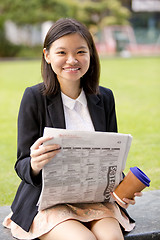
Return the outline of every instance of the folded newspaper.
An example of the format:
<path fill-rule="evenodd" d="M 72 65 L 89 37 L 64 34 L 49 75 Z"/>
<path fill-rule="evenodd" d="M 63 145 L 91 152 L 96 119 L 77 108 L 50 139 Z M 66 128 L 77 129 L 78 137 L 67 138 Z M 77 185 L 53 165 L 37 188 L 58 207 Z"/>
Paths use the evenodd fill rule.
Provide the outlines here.
<path fill-rule="evenodd" d="M 44 144 L 59 144 L 61 147 L 61 151 L 47 164 L 45 166 L 42 171 L 42 191 L 38 203 L 37 203 L 39 211 L 53 206 L 57 204 L 70 203 L 86 203 L 110 201 L 110 192 L 114 190 L 115 188 L 123 178 L 122 173 L 125 168 L 126 161 L 131 144 L 132 136 L 128 134 L 81 131 L 76 131 L 63 129 L 45 128 L 44 131 L 44 136 L 53 136 L 53 138 Z"/>

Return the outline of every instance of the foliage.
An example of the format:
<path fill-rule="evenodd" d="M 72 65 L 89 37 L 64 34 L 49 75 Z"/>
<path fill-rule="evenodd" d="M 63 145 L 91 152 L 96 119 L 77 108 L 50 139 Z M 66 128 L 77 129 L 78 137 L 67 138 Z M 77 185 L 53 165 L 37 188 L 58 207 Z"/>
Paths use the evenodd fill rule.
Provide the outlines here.
<path fill-rule="evenodd" d="M 160 86 L 159 75 L 160 77 L 160 58 L 136 58 L 126 59 L 115 58 L 111 59 L 101 59 L 101 66 L 102 70 L 101 79 L 101 85 L 111 88 L 115 95 L 119 132 L 126 133 L 130 133 L 133 137 L 131 149 L 128 158 L 125 173 L 128 172 L 129 167 L 138 165 L 151 179 L 151 187 L 147 190 L 160 189 L 160 183 L 159 179 L 160 173 L 160 160 L 159 162 L 160 150 L 159 146 L 160 138 L 160 129 L 159 125 L 160 113 L 159 108 L 160 96 L 159 92 Z M 1 104 L 0 113 L 0 153 L 0 205 L 9 205 L 12 201 L 18 186 L 19 180 L 14 170 L 14 164 L 16 160 L 16 142 L 17 126 L 16 128 L 17 117 L 20 101 L 25 88 L 41 81 L 40 72 L 40 61 L 8 61 L 6 62 L 0 62 L 0 73 L 1 71 L 0 82 L 1 86 L 0 91 L 0 100 Z"/>
<path fill-rule="evenodd" d="M 130 15 L 130 13 L 128 9 L 122 6 L 119 0 L 98 0 L 94 1 L 92 0 L 88 0 L 84 2 L 83 9 L 83 15 L 84 21 L 87 25 L 91 25 L 98 26 L 101 28 L 102 28 L 107 25 L 121 25 L 128 24 L 128 21 L 127 21 Z"/>
<path fill-rule="evenodd" d="M 128 23 L 127 20 L 129 16 L 129 12 L 126 8 L 122 6 L 119 0 L 86 0 L 82 1 L 78 0 L 67 0 L 67 4 L 65 0 L 29 0 L 25 1 L 21 0 L 6 0 L 4 1 L 0 1 L 0 16 L 1 14 L 0 23 L 0 41 L 3 43 L 0 47 L 0 57 L 9 56 L 11 57 L 19 54 L 20 47 L 10 44 L 5 38 L 3 27 L 6 20 L 10 20 L 14 22 L 19 25 L 34 25 L 40 24 L 46 21 L 51 21 L 53 22 L 60 18 L 64 18 L 68 17 L 75 18 L 80 21 L 86 24 L 94 35 L 100 29 L 107 25 L 116 24 L 120 25 Z"/>
<path fill-rule="evenodd" d="M 5 33 L 3 28 L 4 27 L 0 28 L 0 57 L 13 57 L 17 55 L 20 49 L 20 46 L 15 45 L 9 42 L 5 37 Z"/>
<path fill-rule="evenodd" d="M 122 24 L 126 23 L 126 19 L 128 19 L 129 15 L 129 11 L 121 5 L 120 0 L 99 0 L 95 1 L 91 0 L 82 1 L 74 0 L 67 0 L 67 4 L 65 0 L 29 0 L 25 1 L 21 0 L 6 0 L 0 2 L 0 12 L 4 19 L 3 20 L 9 19 L 19 24 L 35 24 L 50 20 L 51 21 L 55 21 L 62 17 L 69 17 L 76 18 L 90 26 L 91 25 L 101 25 L 103 26 L 107 24 Z"/>
<path fill-rule="evenodd" d="M 5 17 L 6 20 L 9 19 L 19 24 L 34 24 L 41 23 L 48 20 L 52 21 L 56 21 L 58 18 L 63 17 L 76 17 L 76 5 L 77 7 L 76 1 L 72 0 L 68 0 L 66 5 L 65 0 L 29 0 L 25 1 L 21 0 L 6 0 L 0 3 L 0 10 L 1 14 Z"/>

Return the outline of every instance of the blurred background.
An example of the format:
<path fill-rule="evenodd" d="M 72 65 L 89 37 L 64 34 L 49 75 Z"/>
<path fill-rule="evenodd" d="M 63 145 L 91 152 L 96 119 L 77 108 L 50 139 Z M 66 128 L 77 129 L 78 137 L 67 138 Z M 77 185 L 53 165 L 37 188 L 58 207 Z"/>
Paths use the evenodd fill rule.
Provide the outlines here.
<path fill-rule="evenodd" d="M 58 19 L 68 17 L 75 18 L 87 25 L 93 35 L 100 56 L 101 66 L 101 73 L 100 84 L 111 89 L 115 96 L 118 125 L 119 132 L 132 134 L 133 138 L 132 144 L 127 161 L 125 172 L 126 174 L 130 167 L 137 166 L 149 176 L 151 180 L 151 186 L 144 191 L 148 190 L 160 189 L 160 109 L 159 105 L 160 101 L 160 0 L 0 0 L 0 167 L 0 205 L 10 205 L 13 200 L 18 184 L 20 180 L 17 176 L 14 170 L 14 165 L 16 161 L 17 141 L 17 119 L 19 108 L 23 93 L 26 87 L 36 84 L 42 81 L 41 72 L 41 64 L 42 46 L 45 35 L 51 25 Z"/>
<path fill-rule="evenodd" d="M 124 57 L 134 56 L 159 55 L 160 53 L 160 0 L 76 0 L 26 0 L 28 1 L 20 0 L 0 0 L 0 57 L 40 57 L 40 50 L 46 33 L 53 22 L 62 17 L 72 17 L 77 19 L 86 24 L 94 36 L 99 54 L 105 56 L 109 56 L 120 55 Z"/>

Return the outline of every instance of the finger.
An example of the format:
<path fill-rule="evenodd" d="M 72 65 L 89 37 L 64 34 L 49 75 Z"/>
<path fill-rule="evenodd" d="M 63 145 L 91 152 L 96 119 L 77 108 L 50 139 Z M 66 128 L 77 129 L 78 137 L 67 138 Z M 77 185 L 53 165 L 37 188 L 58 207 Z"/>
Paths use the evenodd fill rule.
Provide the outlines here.
<path fill-rule="evenodd" d="M 118 202 L 119 205 L 124 208 L 127 209 L 129 205 L 128 203 L 123 204 L 120 202 Z"/>
<path fill-rule="evenodd" d="M 123 198 L 123 201 L 128 204 L 134 205 L 135 203 L 135 199 L 133 199 Z"/>
<path fill-rule="evenodd" d="M 51 156 L 51 157 L 46 159 L 45 157 L 45 159 L 41 159 L 41 160 L 37 162 L 33 162 L 31 163 L 32 169 L 40 171 L 41 170 L 42 170 L 45 165 L 53 159 L 53 156 Z"/>
<path fill-rule="evenodd" d="M 41 154 L 54 151 L 62 149 L 60 148 L 62 147 L 58 144 L 52 144 L 54 145 L 50 145 L 42 146 L 41 144 L 42 148 L 41 146 L 40 151 L 42 151 L 42 153 Z"/>
<path fill-rule="evenodd" d="M 31 158 L 31 168 L 35 171 L 40 171 L 44 166 L 46 164 L 52 159 L 54 158 L 56 154 L 60 152 L 60 150 L 57 150 L 53 152 L 49 152 L 45 154 L 41 155 L 40 156 L 35 158 Z"/>
<path fill-rule="evenodd" d="M 45 142 L 49 140 L 53 139 L 53 137 L 40 137 L 31 147 L 30 149 L 32 150 L 33 149 L 38 149 L 40 146 L 41 145 Z"/>
<path fill-rule="evenodd" d="M 138 192 L 133 195 L 136 197 L 140 197 L 144 194 L 142 192 Z"/>
<path fill-rule="evenodd" d="M 40 145 L 39 148 L 34 150 L 32 148 L 31 151 L 30 156 L 33 157 L 37 157 L 44 154 L 48 152 L 53 152 L 60 149 L 61 148 L 60 145 L 56 144 L 52 144 L 54 145 L 48 145 L 46 146 Z"/>
<path fill-rule="evenodd" d="M 31 167 L 34 174 L 36 175 L 43 169 L 44 165 L 48 163 L 51 159 L 48 159 L 48 161 L 42 161 L 35 163 L 31 161 Z"/>
<path fill-rule="evenodd" d="M 35 158 L 36 161 L 38 162 L 45 161 L 46 159 L 46 161 L 51 158 L 55 157 L 56 154 L 60 152 L 60 149 L 56 149 L 56 150 L 43 153 L 44 154 L 39 155 L 36 157 Z"/>

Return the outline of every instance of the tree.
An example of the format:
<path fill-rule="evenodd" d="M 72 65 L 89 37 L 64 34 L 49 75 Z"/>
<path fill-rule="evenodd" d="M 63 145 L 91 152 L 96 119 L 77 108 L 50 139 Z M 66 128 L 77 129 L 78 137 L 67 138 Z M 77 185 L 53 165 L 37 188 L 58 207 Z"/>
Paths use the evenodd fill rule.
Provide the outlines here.
<path fill-rule="evenodd" d="M 35 24 L 50 20 L 51 21 L 55 21 L 61 17 L 76 17 L 77 3 L 76 1 L 72 0 L 67 0 L 67 5 L 65 0 L 26 0 L 28 1 L 20 0 L 7 0 L 3 1 L 1 0 L 0 5 L 0 13 L 2 17 L 3 15 L 3 21 L 7 20 L 8 19 L 13 21 L 18 24 Z"/>
<path fill-rule="evenodd" d="M 130 13 L 128 9 L 122 6 L 121 2 L 118 0 L 86 0 L 88 1 L 84 1 L 81 10 L 81 17 L 86 24 L 90 26 L 96 26 L 102 28 L 105 26 L 110 25 L 123 25 L 128 24 L 128 19 L 130 15 Z"/>
<path fill-rule="evenodd" d="M 51 21 L 55 21 L 61 17 L 68 17 L 75 18 L 85 23 L 87 26 L 94 25 L 102 27 L 105 25 L 114 24 L 121 24 L 119 25 L 125 24 L 129 16 L 129 10 L 122 6 L 119 0 L 78 0 L 62 0 L 26 0 L 28 1 L 20 0 L 7 0 L 3 1 L 1 0 L 0 5 L 0 13 L 3 17 L 3 21 L 9 19 L 19 24 L 35 24 L 50 20 Z"/>
<path fill-rule="evenodd" d="M 84 23 L 89 27 L 93 34 L 100 30 L 105 26 L 118 24 L 119 25 L 126 24 L 129 17 L 129 11 L 127 8 L 123 7 L 119 0 L 57 0 L 0 0 L 0 41 L 4 43 L 4 44 L 0 46 L 0 55 L 2 55 L 2 52 L 7 52 L 3 49 L 9 49 L 7 42 L 5 38 L 4 23 L 6 20 L 10 20 L 20 25 L 26 25 L 40 24 L 48 20 L 53 22 L 62 17 L 64 18 L 68 17 L 75 18 L 80 21 Z M 12 45 L 14 51 L 15 53 L 14 47 Z M 8 42 L 8 44 L 12 44 Z"/>

